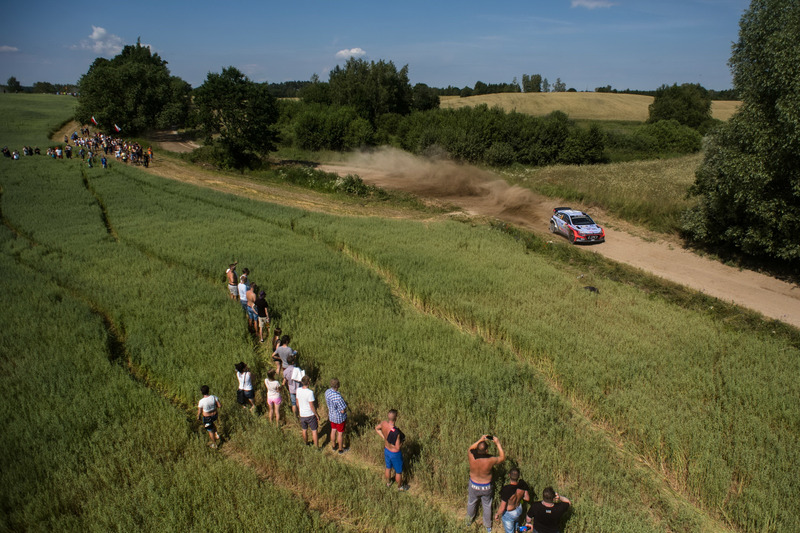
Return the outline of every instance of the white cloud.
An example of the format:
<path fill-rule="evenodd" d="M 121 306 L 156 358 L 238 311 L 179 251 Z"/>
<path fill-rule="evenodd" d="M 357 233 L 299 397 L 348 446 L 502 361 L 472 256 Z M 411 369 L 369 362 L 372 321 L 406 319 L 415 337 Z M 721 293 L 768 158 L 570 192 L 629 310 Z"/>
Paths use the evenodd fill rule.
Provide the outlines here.
<path fill-rule="evenodd" d="M 337 58 L 343 58 L 341 59 L 348 58 L 354 56 L 363 56 L 367 53 L 361 48 L 357 47 L 350 49 L 344 49 L 337 52 L 336 55 Z"/>
<path fill-rule="evenodd" d="M 123 39 L 116 35 L 109 33 L 105 28 L 92 26 L 92 32 L 89 36 L 89 40 L 83 40 L 77 45 L 72 46 L 72 49 L 90 50 L 99 55 L 116 55 L 123 49 Z"/>
<path fill-rule="evenodd" d="M 605 8 L 609 8 L 617 4 L 606 0 L 572 0 L 571 5 L 573 7 L 584 7 L 588 9 Z"/>
<path fill-rule="evenodd" d="M 2 45 L 1 47 L 0 45 L 0 52 L 17 52 L 20 50 L 16 47 L 6 45 Z"/>

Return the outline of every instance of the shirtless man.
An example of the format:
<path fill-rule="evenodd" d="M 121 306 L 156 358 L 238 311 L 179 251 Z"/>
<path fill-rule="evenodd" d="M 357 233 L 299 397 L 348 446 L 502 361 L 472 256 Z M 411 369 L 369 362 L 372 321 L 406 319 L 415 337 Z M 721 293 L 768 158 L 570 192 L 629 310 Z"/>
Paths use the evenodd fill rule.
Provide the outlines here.
<path fill-rule="evenodd" d="M 390 478 L 391 470 L 394 469 L 395 473 L 395 480 L 399 491 L 406 491 L 410 488 L 402 483 L 403 461 L 401 450 L 401 446 L 405 440 L 405 436 L 401 430 L 395 426 L 398 412 L 392 408 L 388 413 L 387 420 L 380 422 L 375 428 L 377 434 L 381 436 L 384 440 L 385 478 L 386 486 L 390 487 L 392 483 Z"/>
<path fill-rule="evenodd" d="M 209 446 L 216 449 L 220 440 L 215 424 L 217 417 L 218 409 L 222 408 L 217 397 L 209 394 L 209 386 L 203 385 L 200 390 L 204 397 L 199 402 L 197 416 L 199 421 L 200 419 L 208 433 L 210 440 Z"/>
<path fill-rule="evenodd" d="M 491 507 L 492 503 L 492 468 L 505 460 L 506 456 L 498 439 L 488 435 L 484 435 L 469 447 L 468 454 L 470 473 L 466 522 L 467 526 L 471 524 L 477 510 L 478 501 L 481 501 L 483 509 L 483 524 L 487 531 L 491 533 L 492 519 Z M 498 449 L 499 455 L 495 457 L 487 453 L 489 442 L 494 442 Z"/>
<path fill-rule="evenodd" d="M 248 325 L 251 330 L 257 333 L 258 331 L 258 315 L 255 306 L 256 296 L 259 289 L 257 284 L 253 284 L 248 287 L 246 294 L 246 311 L 248 319 Z"/>
<path fill-rule="evenodd" d="M 235 269 L 238 263 L 239 262 L 231 263 L 226 271 L 226 275 L 229 293 L 232 300 L 237 299 L 239 295 L 238 292 L 238 282 L 237 284 L 238 277 Z"/>

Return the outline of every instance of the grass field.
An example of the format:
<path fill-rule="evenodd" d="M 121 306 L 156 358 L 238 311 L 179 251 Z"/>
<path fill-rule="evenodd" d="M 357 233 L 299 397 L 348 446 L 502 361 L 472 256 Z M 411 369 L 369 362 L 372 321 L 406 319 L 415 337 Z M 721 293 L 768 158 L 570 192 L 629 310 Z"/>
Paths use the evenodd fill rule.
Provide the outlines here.
<path fill-rule="evenodd" d="M 785 328 L 750 327 L 636 288 L 621 269 L 613 276 L 594 275 L 573 249 L 561 258 L 523 246 L 511 236 L 484 225 L 325 215 L 198 189 L 113 163 L 110 170 L 84 168 L 79 162 L 30 157 L 20 161 L 0 160 L 0 259 L 9 281 L 3 288 L 1 384 L 10 394 L 7 429 L 11 442 L 0 460 L 2 529 L 107 530 L 118 520 L 123 530 L 245 530 L 256 523 L 270 530 L 463 531 L 467 446 L 483 433 L 496 433 L 537 494 L 550 483 L 575 502 L 564 532 L 799 531 L 800 515 L 794 502 L 800 486 L 793 467 L 800 461 L 800 335 Z M 266 289 L 274 321 L 291 335 L 320 396 L 330 377 L 338 377 L 351 408 L 351 453 L 343 458 L 302 447 L 294 424 L 281 431 L 235 407 L 234 363 L 245 359 L 259 376 L 267 369 L 266 351 L 247 334 L 239 306 L 227 299 L 222 273 L 233 257 L 253 271 L 253 279 Z M 405 432 L 412 493 L 400 494 L 381 488 L 380 442 L 370 427 L 393 406 Z M 211 453 L 192 415 L 203 382 L 222 398 L 223 449 Z M 581 289 L 586 283 L 600 288 L 599 296 Z"/>
<path fill-rule="evenodd" d="M 682 212 L 693 205 L 693 200 L 686 197 L 689 187 L 694 183 L 696 170 L 702 161 L 702 154 L 659 160 L 638 161 L 589 166 L 559 165 L 537 168 L 511 169 L 501 173 L 508 182 L 522 186 L 544 195 L 582 203 L 590 207 L 599 207 L 626 221 L 645 226 L 654 231 L 669 233 L 679 231 Z"/>
<path fill-rule="evenodd" d="M 653 97 L 641 95 L 585 92 L 565 93 L 505 93 L 475 96 L 464 98 L 453 96 L 441 97 L 441 108 L 455 108 L 485 104 L 491 107 L 498 106 L 507 111 L 515 111 L 536 116 L 543 116 L 557 110 L 565 112 L 572 120 L 609 121 L 646 121 L 649 115 L 648 107 L 653 102 Z M 712 117 L 727 121 L 737 108 L 740 102 L 723 101 L 712 101 Z"/>

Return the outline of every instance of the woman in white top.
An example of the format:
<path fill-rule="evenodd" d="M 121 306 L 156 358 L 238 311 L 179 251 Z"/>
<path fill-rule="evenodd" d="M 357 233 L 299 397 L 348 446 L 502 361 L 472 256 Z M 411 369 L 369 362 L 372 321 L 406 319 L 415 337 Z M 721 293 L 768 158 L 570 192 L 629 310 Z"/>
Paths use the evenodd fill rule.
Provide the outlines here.
<path fill-rule="evenodd" d="M 276 371 L 272 369 L 267 372 L 267 377 L 265 380 L 265 384 L 267 391 L 267 401 L 268 417 L 269 421 L 272 421 L 273 412 L 274 412 L 276 424 L 280 425 L 280 407 L 282 400 L 280 391 L 281 385 L 279 381 L 275 380 Z"/>
<path fill-rule="evenodd" d="M 244 362 L 240 362 L 235 365 L 237 378 L 238 382 L 237 401 L 243 408 L 247 408 L 249 404 L 251 410 L 255 410 L 255 405 L 254 398 L 255 396 L 252 384 L 252 375 L 247 365 Z"/>

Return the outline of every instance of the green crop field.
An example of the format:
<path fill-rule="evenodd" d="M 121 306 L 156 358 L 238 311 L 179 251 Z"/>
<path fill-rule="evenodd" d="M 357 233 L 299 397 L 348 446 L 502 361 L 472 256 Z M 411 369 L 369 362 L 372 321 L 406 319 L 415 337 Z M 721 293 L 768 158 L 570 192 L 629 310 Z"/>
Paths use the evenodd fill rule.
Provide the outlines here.
<path fill-rule="evenodd" d="M 0 385 L 7 396 L 7 445 L 0 461 L 1 530 L 253 530 L 462 531 L 467 475 L 466 448 L 484 432 L 498 435 L 511 459 L 497 473 L 517 464 L 537 495 L 550 483 L 574 502 L 564 532 L 800 531 L 795 465 L 800 461 L 800 334 L 790 328 L 719 319 L 718 315 L 639 288 L 622 269 L 592 269 L 577 250 L 561 255 L 537 251 L 492 226 L 313 213 L 189 186 L 114 163 L 109 170 L 43 157 L 0 158 L 0 259 L 4 273 Z M 239 305 L 228 300 L 222 273 L 235 258 L 267 292 L 274 322 L 290 333 L 319 398 L 331 377 L 338 377 L 350 408 L 351 453 L 343 457 L 303 447 L 294 421 L 282 430 L 235 406 L 234 362 L 247 361 L 260 378 L 269 369 L 268 351 L 248 334 Z M 399 409 L 412 490 L 403 495 L 382 486 L 381 442 L 370 428 L 391 408 Z M 201 383 L 221 398 L 220 428 L 225 443 L 211 451 L 194 416 Z M 42 139 L 70 110 L 51 111 L 52 124 L 0 134 L 12 150 L 25 139 Z M 26 114 L 37 100 L 6 102 L 0 97 L 0 110 Z M 599 295 L 582 289 L 587 283 L 598 287 Z M 263 384 L 256 397 L 263 408 Z"/>

